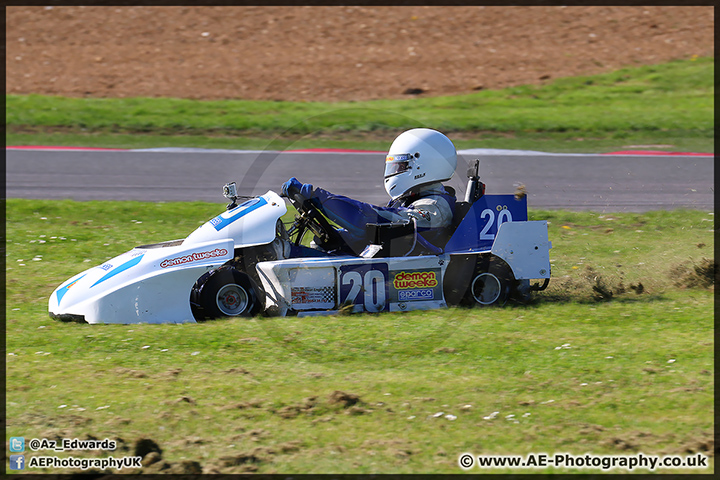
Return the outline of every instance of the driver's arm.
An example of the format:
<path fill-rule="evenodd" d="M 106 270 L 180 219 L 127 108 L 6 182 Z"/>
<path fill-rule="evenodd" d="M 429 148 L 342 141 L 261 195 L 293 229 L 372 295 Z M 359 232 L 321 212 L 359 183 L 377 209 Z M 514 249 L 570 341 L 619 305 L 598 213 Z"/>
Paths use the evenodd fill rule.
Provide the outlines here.
<path fill-rule="evenodd" d="M 398 209 L 383 207 L 379 207 L 344 196 L 333 194 L 321 188 L 314 188 L 311 198 L 324 215 L 354 236 L 360 239 L 364 237 L 367 223 L 379 223 L 400 222 L 406 219 L 398 213 Z"/>
<path fill-rule="evenodd" d="M 315 188 L 310 184 L 303 184 L 293 177 L 283 185 L 281 192 L 284 196 L 299 195 L 304 199 L 310 200 L 325 216 L 347 231 L 356 238 L 360 239 L 365 237 L 366 223 L 391 223 L 404 222 L 412 218 L 416 219 L 420 228 L 434 228 L 437 222 L 446 216 L 431 202 L 418 208 L 394 207 L 380 207 L 344 196 L 331 193 L 321 188 Z"/>

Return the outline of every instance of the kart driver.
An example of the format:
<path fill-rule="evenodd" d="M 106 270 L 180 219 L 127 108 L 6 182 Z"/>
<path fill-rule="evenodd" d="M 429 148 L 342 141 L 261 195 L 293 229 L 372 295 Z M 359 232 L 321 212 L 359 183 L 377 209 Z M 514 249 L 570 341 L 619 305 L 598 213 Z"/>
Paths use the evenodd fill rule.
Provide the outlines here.
<path fill-rule="evenodd" d="M 438 242 L 444 235 L 447 228 L 451 226 L 455 208 L 454 192 L 446 190 L 441 182 L 451 179 L 457 165 L 457 156 L 455 146 L 443 133 L 427 128 L 417 128 L 403 132 L 391 144 L 385 163 L 384 186 L 391 199 L 387 206 L 381 207 L 362 202 L 343 196 L 333 194 L 321 188 L 315 188 L 310 184 L 302 184 L 294 176 L 282 185 L 281 196 L 293 198 L 299 194 L 302 200 L 310 200 L 331 220 L 341 227 L 339 233 L 354 252 L 359 253 L 366 245 L 365 231 L 367 223 L 404 223 L 414 220 L 423 238 L 432 243 Z"/>

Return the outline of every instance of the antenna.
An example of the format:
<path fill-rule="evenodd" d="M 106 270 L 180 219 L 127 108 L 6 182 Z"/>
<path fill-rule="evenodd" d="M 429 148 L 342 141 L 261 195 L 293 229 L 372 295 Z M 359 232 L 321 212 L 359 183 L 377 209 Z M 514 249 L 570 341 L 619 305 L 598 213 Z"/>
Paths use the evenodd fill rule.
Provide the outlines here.
<path fill-rule="evenodd" d="M 480 159 L 475 159 L 473 165 L 470 166 L 467 172 L 468 182 L 464 201 L 471 204 L 484 195 L 485 190 L 485 186 L 479 179 L 479 173 Z"/>

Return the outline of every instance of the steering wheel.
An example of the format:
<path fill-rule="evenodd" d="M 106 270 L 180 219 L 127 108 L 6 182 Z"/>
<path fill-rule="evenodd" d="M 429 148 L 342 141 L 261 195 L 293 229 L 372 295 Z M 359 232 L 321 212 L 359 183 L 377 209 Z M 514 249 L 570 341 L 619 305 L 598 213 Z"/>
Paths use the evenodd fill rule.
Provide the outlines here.
<path fill-rule="evenodd" d="M 297 220 L 298 228 L 298 234 L 294 245 L 299 245 L 306 230 L 313 232 L 321 241 L 323 245 L 327 245 L 329 251 L 347 246 L 346 242 L 338 232 L 329 222 L 322 213 L 320 209 L 310 200 L 304 198 L 298 194 L 287 197 L 291 203 L 296 209 L 300 215 Z"/>

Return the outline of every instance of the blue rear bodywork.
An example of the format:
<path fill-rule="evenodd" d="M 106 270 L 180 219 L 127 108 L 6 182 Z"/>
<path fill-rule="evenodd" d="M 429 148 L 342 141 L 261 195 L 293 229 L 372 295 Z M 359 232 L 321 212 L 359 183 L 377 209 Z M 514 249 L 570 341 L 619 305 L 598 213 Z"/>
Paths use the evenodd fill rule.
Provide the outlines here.
<path fill-rule="evenodd" d="M 444 252 L 466 252 L 487 251 L 491 249 L 500 225 L 508 221 L 527 221 L 527 197 L 517 198 L 511 194 L 499 194 L 497 195 L 485 195 L 475 201 L 466 214 L 445 246 Z"/>

